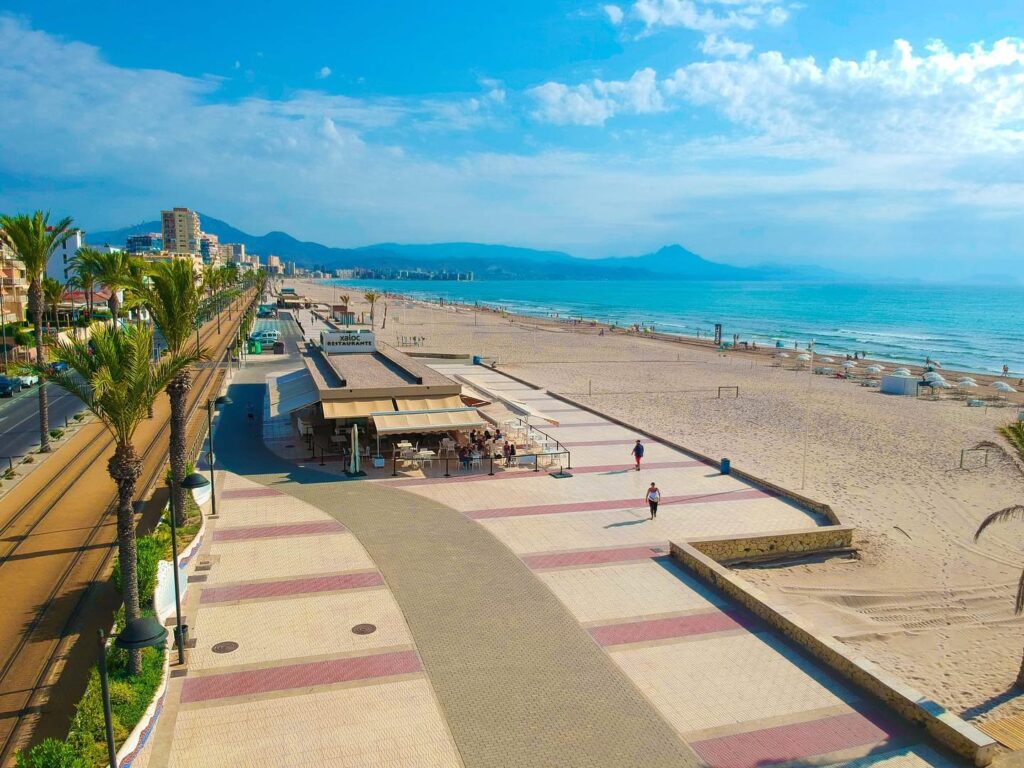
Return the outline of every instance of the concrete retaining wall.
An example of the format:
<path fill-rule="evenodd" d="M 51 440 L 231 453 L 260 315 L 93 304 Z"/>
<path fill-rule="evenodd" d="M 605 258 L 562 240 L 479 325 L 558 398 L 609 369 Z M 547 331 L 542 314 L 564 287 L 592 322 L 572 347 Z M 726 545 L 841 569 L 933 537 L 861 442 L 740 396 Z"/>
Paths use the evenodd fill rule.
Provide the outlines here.
<path fill-rule="evenodd" d="M 805 529 L 747 536 L 721 536 L 687 540 L 688 544 L 716 562 L 726 564 L 733 562 L 775 555 L 809 553 L 852 547 L 853 526 L 832 525 L 811 529 Z"/>
<path fill-rule="evenodd" d="M 672 542 L 671 555 L 688 570 L 719 589 L 731 599 L 743 605 L 775 629 L 809 652 L 826 666 L 885 704 L 909 721 L 924 726 L 933 739 L 980 766 L 988 766 L 1001 748 L 993 739 L 898 679 L 885 672 L 868 660 L 853 654 L 847 646 L 832 638 L 819 633 L 808 620 L 793 612 L 771 606 L 766 595 L 729 571 L 693 544 Z"/>

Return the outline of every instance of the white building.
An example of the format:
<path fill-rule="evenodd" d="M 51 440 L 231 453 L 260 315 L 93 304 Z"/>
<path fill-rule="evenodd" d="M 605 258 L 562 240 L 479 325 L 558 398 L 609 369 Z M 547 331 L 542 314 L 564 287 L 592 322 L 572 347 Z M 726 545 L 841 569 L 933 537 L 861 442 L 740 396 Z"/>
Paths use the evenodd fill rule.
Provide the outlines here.
<path fill-rule="evenodd" d="M 76 229 L 72 234 L 54 253 L 47 264 L 46 275 L 65 283 L 73 275 L 71 264 L 79 249 L 85 245 L 85 233 Z"/>

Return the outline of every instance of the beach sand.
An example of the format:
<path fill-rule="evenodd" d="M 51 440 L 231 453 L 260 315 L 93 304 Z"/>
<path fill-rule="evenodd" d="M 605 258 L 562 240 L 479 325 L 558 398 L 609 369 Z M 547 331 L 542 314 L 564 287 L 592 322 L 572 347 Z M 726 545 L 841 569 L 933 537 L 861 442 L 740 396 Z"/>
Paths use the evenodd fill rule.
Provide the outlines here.
<path fill-rule="evenodd" d="M 1024 697 L 1016 701 L 1012 691 L 1024 644 L 1024 618 L 1013 616 L 1013 597 L 1022 564 L 1021 528 L 1012 524 L 994 528 L 976 545 L 972 536 L 981 519 L 991 511 L 1024 501 L 1024 473 L 1010 457 L 991 452 L 987 468 L 973 455 L 970 469 L 959 470 L 960 451 L 983 441 L 1003 442 L 995 428 L 1016 418 L 1016 408 L 968 408 L 962 401 L 891 397 L 853 383 L 777 367 L 770 353 L 720 353 L 705 345 L 655 340 L 551 321 L 504 317 L 495 312 L 433 307 L 389 298 L 377 303 L 378 338 L 392 344 L 401 336 L 424 336 L 424 345 L 414 351 L 475 354 L 496 358 L 500 369 L 573 398 L 707 455 L 730 458 L 736 467 L 831 505 L 843 521 L 856 526 L 860 557 L 775 567 L 743 568 L 742 575 L 769 593 L 773 601 L 813 618 L 818 626 L 960 715 L 981 720 L 1024 711 Z M 301 294 L 329 303 L 339 292 L 361 297 L 362 291 L 288 281 Z M 739 386 L 740 398 L 717 397 L 718 386 Z M 380 330 L 384 303 L 388 304 L 387 327 Z M 357 312 L 368 308 L 361 298 L 352 302 Z"/>

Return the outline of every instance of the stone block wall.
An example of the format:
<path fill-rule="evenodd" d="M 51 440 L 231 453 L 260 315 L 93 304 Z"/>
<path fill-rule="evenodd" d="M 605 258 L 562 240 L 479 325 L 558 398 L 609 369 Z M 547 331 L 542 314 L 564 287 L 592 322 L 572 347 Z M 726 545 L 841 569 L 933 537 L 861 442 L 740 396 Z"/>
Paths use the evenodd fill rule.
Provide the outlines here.
<path fill-rule="evenodd" d="M 727 563 L 775 555 L 807 553 L 845 548 L 852 546 L 854 528 L 850 526 L 832 525 L 817 528 L 746 536 L 721 536 L 687 540 L 688 544 L 718 563 Z"/>

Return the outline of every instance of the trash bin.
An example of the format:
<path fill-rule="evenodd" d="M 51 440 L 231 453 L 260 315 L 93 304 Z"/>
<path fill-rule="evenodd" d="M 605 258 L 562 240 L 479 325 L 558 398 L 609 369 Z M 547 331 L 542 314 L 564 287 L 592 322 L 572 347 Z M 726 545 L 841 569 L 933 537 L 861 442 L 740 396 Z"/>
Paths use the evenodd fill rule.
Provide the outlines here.
<path fill-rule="evenodd" d="M 250 341 L 248 350 L 250 354 L 262 354 L 262 346 L 260 342 L 254 340 Z"/>
<path fill-rule="evenodd" d="M 721 474 L 725 475 L 729 475 L 731 470 L 731 464 L 730 459 L 726 458 L 722 458 L 720 464 L 720 468 Z"/>
<path fill-rule="evenodd" d="M 474 355 L 472 358 L 472 364 L 475 365 L 481 365 L 482 361 L 480 356 Z"/>

